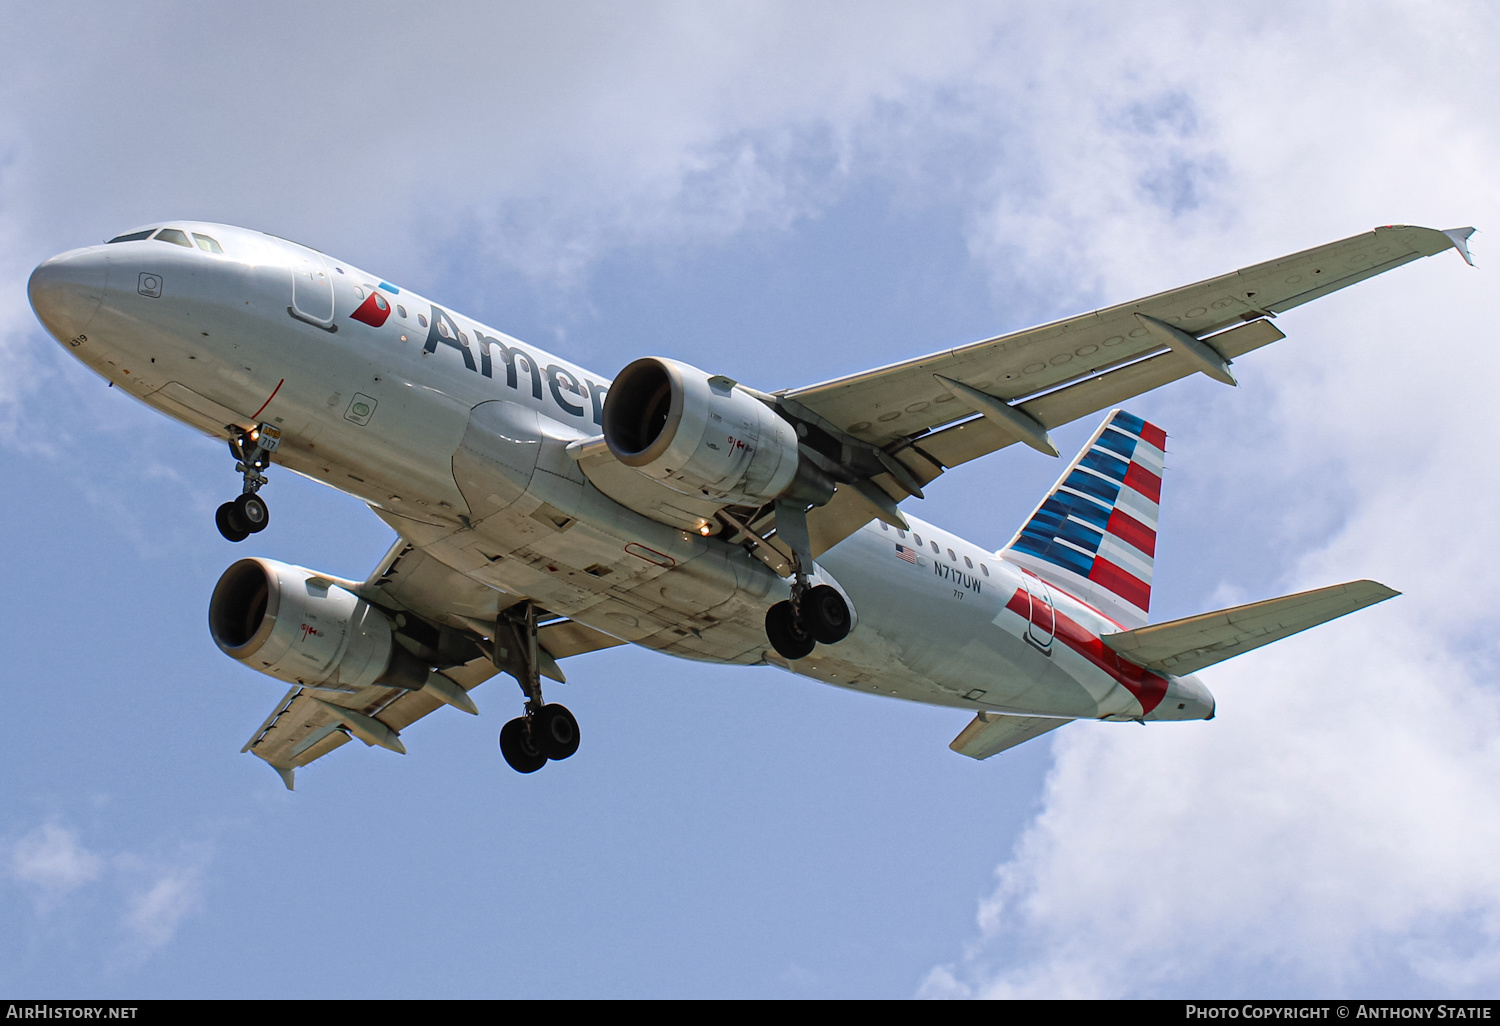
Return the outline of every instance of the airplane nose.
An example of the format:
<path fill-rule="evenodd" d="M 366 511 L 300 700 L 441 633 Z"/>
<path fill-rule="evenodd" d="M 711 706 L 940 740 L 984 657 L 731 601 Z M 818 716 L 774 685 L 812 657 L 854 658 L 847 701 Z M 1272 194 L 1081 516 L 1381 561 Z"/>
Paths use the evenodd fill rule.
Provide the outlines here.
<path fill-rule="evenodd" d="M 31 304 L 40 321 L 60 341 L 67 341 L 83 333 L 102 302 L 107 281 L 108 255 L 96 247 L 67 252 L 45 261 L 33 271 L 28 284 L 28 292 Z"/>

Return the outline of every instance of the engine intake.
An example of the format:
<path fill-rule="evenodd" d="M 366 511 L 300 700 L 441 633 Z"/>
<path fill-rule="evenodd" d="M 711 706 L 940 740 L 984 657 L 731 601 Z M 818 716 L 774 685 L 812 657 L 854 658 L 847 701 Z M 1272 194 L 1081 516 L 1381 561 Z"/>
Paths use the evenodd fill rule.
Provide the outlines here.
<path fill-rule="evenodd" d="M 710 377 L 705 371 L 677 361 L 645 357 L 628 365 L 612 382 L 603 409 L 603 435 L 614 458 L 679 493 L 734 504 L 761 505 L 778 498 L 795 498 L 819 505 L 829 501 L 835 483 L 799 453 L 796 429 L 768 406 L 723 377 Z"/>
<path fill-rule="evenodd" d="M 222 652 L 256 670 L 285 681 L 307 685 L 342 688 L 378 684 L 413 689 L 422 687 L 428 676 L 428 667 L 394 640 L 391 622 L 383 613 L 334 580 L 307 569 L 266 559 L 245 558 L 229 566 L 216 585 L 209 607 L 210 634 Z"/>

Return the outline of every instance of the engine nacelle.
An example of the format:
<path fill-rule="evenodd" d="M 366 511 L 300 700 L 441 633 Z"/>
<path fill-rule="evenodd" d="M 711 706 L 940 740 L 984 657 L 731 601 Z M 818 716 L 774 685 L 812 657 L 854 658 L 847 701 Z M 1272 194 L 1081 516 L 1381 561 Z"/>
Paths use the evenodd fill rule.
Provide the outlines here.
<path fill-rule="evenodd" d="M 258 671 L 288 682 L 343 689 L 378 683 L 396 687 L 421 688 L 429 668 L 394 640 L 392 626 L 386 615 L 332 579 L 309 570 L 267 559 L 245 558 L 230 566 L 217 583 L 209 606 L 209 626 L 215 642 L 224 653 Z"/>
<path fill-rule="evenodd" d="M 622 463 L 680 493 L 727 503 L 759 506 L 780 497 L 797 498 L 820 505 L 831 497 L 834 483 L 799 454 L 796 429 L 763 402 L 735 387 L 733 382 L 677 361 L 648 357 L 629 364 L 612 382 L 603 409 L 603 435 L 612 454 Z"/>

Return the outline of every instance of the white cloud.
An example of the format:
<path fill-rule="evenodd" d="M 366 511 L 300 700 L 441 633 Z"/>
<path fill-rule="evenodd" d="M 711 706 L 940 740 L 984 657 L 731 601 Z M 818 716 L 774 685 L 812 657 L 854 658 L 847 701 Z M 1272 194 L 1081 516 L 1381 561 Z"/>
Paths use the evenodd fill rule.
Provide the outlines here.
<path fill-rule="evenodd" d="M 1216 533 L 1246 545 L 1287 591 L 1371 575 L 1403 589 L 1404 597 L 1205 673 L 1221 702 L 1215 723 L 1124 729 L 1085 723 L 1060 732 L 1041 810 L 1004 863 L 995 892 L 980 905 L 979 935 L 959 961 L 933 969 L 922 990 L 932 996 L 1490 993 L 1500 975 L 1500 754 L 1493 631 L 1500 566 L 1487 541 L 1500 527 L 1490 411 L 1497 383 L 1487 314 L 1493 286 L 1447 253 L 1282 318 L 1290 340 L 1243 362 L 1247 389 L 1214 395 L 1212 405 L 1159 398 L 1193 429 L 1175 441 L 1182 491 L 1165 499 L 1266 519 L 1260 536 L 1194 511 L 1180 522 L 1208 558 L 1228 558 Z M 1146 230 L 1135 240 L 1105 233 L 1087 245 L 1113 299 L 1142 286 L 1228 269 L 1204 264 L 1232 236 L 1248 262 L 1394 219 L 1447 227 L 1500 220 L 1489 177 L 1500 155 L 1492 68 L 1470 58 L 1500 40 L 1492 13 L 1455 5 L 1336 6 L 1250 25 L 1232 18 L 1179 27 L 1152 41 L 1123 31 L 1100 46 L 1154 66 L 1164 44 L 1213 58 L 1173 77 L 1199 116 L 1219 176 L 1208 217 L 1139 218 Z M 1131 209 L 1120 181 L 1077 199 L 1095 224 L 1112 201 Z M 1072 197 L 1077 183 L 1061 176 L 1049 188 Z M 1097 128 L 1106 162 L 1120 146 Z M 1213 592 L 1212 568 L 1198 587 Z"/>
<path fill-rule="evenodd" d="M 104 859 L 81 845 L 73 831 L 53 823 L 46 823 L 32 830 L 13 844 L 9 852 L 11 876 L 16 882 L 32 892 L 40 911 L 44 911 L 60 898 L 99 878 L 103 870 Z"/>
<path fill-rule="evenodd" d="M 7 847 L 9 878 L 33 898 L 37 919 L 38 937 L 52 943 L 68 923 L 88 923 L 95 933 L 100 922 L 116 921 L 122 940 L 109 959 L 109 968 L 118 971 L 136 969 L 157 951 L 170 943 L 185 920 L 204 911 L 206 868 L 212 853 L 205 844 L 184 845 L 173 855 L 144 854 L 130 850 L 94 851 L 86 847 L 72 829 L 49 822 L 35 828 Z M 102 881 L 113 883 L 115 887 L 83 893 L 85 886 Z"/>
<path fill-rule="evenodd" d="M 203 907 L 203 871 L 200 865 L 188 863 L 163 868 L 154 873 L 145 887 L 134 892 L 127 900 L 122 924 L 128 937 L 126 957 L 133 961 L 142 961 L 153 952 L 171 942 L 184 919 L 200 912 Z"/>

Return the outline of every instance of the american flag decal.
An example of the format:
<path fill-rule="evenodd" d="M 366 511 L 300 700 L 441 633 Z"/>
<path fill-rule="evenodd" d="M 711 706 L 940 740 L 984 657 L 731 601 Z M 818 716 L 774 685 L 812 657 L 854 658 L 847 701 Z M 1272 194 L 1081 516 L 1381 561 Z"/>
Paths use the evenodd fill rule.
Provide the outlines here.
<path fill-rule="evenodd" d="M 897 557 L 913 565 L 917 565 L 917 556 L 915 550 L 904 546 L 898 543 L 895 547 Z"/>

